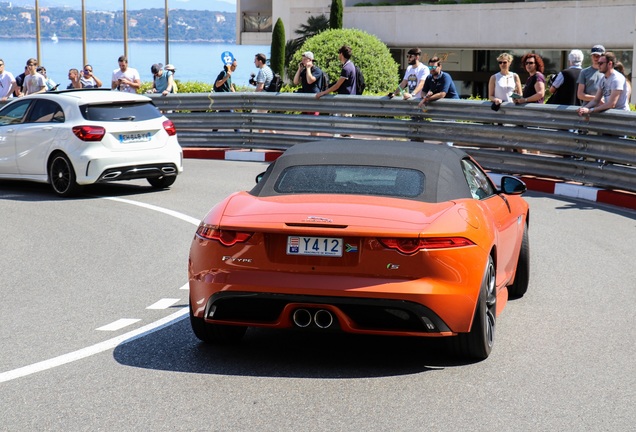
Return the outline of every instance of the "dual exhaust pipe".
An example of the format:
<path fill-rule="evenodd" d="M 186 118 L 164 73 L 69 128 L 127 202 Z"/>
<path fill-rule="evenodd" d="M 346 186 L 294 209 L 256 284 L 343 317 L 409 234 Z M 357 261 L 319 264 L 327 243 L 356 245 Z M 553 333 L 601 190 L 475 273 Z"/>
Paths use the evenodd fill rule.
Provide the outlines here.
<path fill-rule="evenodd" d="M 325 309 L 319 309 L 312 313 L 309 309 L 297 309 L 293 312 L 292 317 L 293 323 L 300 328 L 307 328 L 313 323 L 317 327 L 321 329 L 328 329 L 334 324 L 334 317 L 332 313 Z"/>

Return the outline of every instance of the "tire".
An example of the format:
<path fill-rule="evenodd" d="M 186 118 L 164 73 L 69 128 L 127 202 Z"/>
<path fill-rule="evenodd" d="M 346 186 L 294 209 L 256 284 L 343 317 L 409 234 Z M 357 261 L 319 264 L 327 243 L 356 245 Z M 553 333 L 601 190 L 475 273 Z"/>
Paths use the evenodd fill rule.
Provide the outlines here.
<path fill-rule="evenodd" d="M 247 327 L 241 326 L 222 325 L 206 323 L 203 318 L 199 318 L 194 316 L 191 305 L 190 306 L 190 321 L 193 332 L 198 339 L 208 344 L 215 345 L 231 345 L 239 343 L 246 332 Z"/>
<path fill-rule="evenodd" d="M 176 175 L 171 176 L 153 177 L 146 178 L 151 186 L 155 187 L 153 188 L 164 189 L 170 187 L 176 180 Z"/>
<path fill-rule="evenodd" d="M 466 333 L 462 333 L 453 338 L 453 342 L 455 350 L 461 357 L 478 360 L 484 360 L 490 355 L 494 342 L 496 323 L 496 274 L 492 257 L 489 257 L 488 263 L 482 283 L 474 317 L 470 332 Z"/>
<path fill-rule="evenodd" d="M 530 255 L 529 242 L 528 225 L 526 224 L 525 226 L 516 269 L 514 282 L 508 288 L 508 294 L 511 299 L 520 298 L 526 293 L 529 285 L 530 265 Z"/>
<path fill-rule="evenodd" d="M 65 197 L 75 196 L 82 188 L 76 183 L 76 175 L 73 167 L 67 156 L 62 153 L 58 153 L 53 156 L 49 164 L 48 173 L 49 181 L 55 193 L 60 196 Z"/>

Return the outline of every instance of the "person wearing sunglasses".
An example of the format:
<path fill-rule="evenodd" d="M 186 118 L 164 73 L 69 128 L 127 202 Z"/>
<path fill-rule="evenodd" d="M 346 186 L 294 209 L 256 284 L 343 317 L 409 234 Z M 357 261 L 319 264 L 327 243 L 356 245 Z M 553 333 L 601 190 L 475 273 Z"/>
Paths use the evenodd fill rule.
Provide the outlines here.
<path fill-rule="evenodd" d="M 627 98 L 628 90 L 627 82 L 624 76 L 613 68 L 617 62 L 616 57 L 612 52 L 606 52 L 600 58 L 598 62 L 599 71 L 603 74 L 603 78 L 600 83 L 598 90 L 593 100 L 588 102 L 578 110 L 579 116 L 588 116 L 593 113 L 597 113 L 612 109 L 624 110 L 629 111 L 629 103 Z"/>
<path fill-rule="evenodd" d="M 521 62 L 525 68 L 529 76 L 523 88 L 522 94 L 522 98 L 515 98 L 514 101 L 517 104 L 524 103 L 543 103 L 545 94 L 545 76 L 543 75 L 544 67 L 544 63 L 542 59 L 538 54 L 532 53 L 527 53 L 522 57 Z"/>
<path fill-rule="evenodd" d="M 498 109 L 500 104 L 504 102 L 512 102 L 513 98 L 512 97 L 513 93 L 521 94 L 522 90 L 519 75 L 509 70 L 513 60 L 513 56 L 508 53 L 502 53 L 497 58 L 500 71 L 490 77 L 488 89 L 489 93 L 489 99 L 493 104 L 493 109 Z"/>
<path fill-rule="evenodd" d="M 395 95 L 402 95 L 405 100 L 413 98 L 421 98 L 421 92 L 426 78 L 429 74 L 429 68 L 419 61 L 422 51 L 418 48 L 413 48 L 408 51 L 407 56 L 409 65 L 406 70 L 403 79 L 399 84 L 395 92 L 389 94 L 390 99 Z"/>
<path fill-rule="evenodd" d="M 427 76 L 422 91 L 422 100 L 418 105 L 418 109 L 430 102 L 444 98 L 451 99 L 459 99 L 459 95 L 451 76 L 447 73 L 442 71 L 442 64 L 440 58 L 435 56 L 428 60 L 428 67 L 430 71 L 430 75 Z"/>
<path fill-rule="evenodd" d="M 102 81 L 98 77 L 94 75 L 93 71 L 93 67 L 89 64 L 88 64 L 83 67 L 82 73 L 80 77 L 80 83 L 82 88 L 100 88 L 102 85 Z"/>

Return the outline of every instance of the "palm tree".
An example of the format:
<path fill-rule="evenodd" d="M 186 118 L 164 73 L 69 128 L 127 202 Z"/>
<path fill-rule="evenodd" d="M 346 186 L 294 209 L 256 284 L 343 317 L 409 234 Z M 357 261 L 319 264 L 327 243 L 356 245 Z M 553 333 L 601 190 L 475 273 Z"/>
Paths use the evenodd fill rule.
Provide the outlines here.
<path fill-rule="evenodd" d="M 308 19 L 306 24 L 301 24 L 299 28 L 295 32 L 299 37 L 295 39 L 287 40 L 285 48 L 285 64 L 288 66 L 293 56 L 304 43 L 309 38 L 329 28 L 329 19 L 323 14 L 316 16 L 310 16 Z M 295 73 L 295 70 L 288 70 L 288 75 Z M 292 79 L 293 75 L 288 77 Z"/>

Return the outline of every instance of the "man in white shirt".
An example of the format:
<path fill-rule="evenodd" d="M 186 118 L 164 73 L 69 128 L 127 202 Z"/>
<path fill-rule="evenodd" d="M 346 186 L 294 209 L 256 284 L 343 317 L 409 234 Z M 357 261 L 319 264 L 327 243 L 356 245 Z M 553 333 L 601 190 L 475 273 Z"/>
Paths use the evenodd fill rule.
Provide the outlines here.
<path fill-rule="evenodd" d="M 614 70 L 614 66 L 617 61 L 615 55 L 611 52 L 606 52 L 599 58 L 598 63 L 599 71 L 604 75 L 601 81 L 594 99 L 588 102 L 577 111 L 580 116 L 588 116 L 593 113 L 597 113 L 605 111 L 609 109 L 630 110 L 627 98 L 627 83 L 625 77 L 619 72 Z"/>
<path fill-rule="evenodd" d="M 35 94 L 42 93 L 46 92 L 46 79 L 44 76 L 37 72 L 37 67 L 38 63 L 35 58 L 30 58 L 27 62 L 28 74 L 25 75 L 24 84 L 25 91 L 25 95 Z"/>
<path fill-rule="evenodd" d="M 113 71 L 111 89 L 132 93 L 136 93 L 141 86 L 140 76 L 137 70 L 128 66 L 128 62 L 127 57 L 122 55 L 118 58 L 119 68 Z"/>
<path fill-rule="evenodd" d="M 5 64 L 4 60 L 0 59 L 0 101 L 6 101 L 8 97 L 10 97 L 15 89 L 16 85 L 16 81 L 12 73 L 5 70 Z"/>
<path fill-rule="evenodd" d="M 429 72 L 429 68 L 420 62 L 421 50 L 418 48 L 412 48 L 407 52 L 409 65 L 407 68 L 403 79 L 400 83 L 395 93 L 398 94 L 402 94 L 405 100 L 413 98 L 421 98 L 421 91 L 424 85 L 425 79 Z M 390 95 L 392 98 L 393 94 Z"/>

